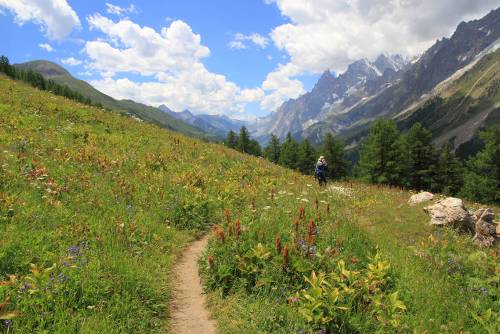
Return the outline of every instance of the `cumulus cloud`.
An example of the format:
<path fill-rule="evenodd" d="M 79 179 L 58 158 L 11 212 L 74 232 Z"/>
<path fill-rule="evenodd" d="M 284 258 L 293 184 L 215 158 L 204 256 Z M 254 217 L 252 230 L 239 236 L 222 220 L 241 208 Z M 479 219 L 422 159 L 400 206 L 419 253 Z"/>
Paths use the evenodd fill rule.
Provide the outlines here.
<path fill-rule="evenodd" d="M 330 68 L 338 72 L 344 71 L 348 64 L 362 57 L 373 58 L 382 53 L 400 53 L 406 55 L 415 55 L 425 50 L 437 39 L 451 34 L 460 21 L 480 17 L 498 5 L 498 0 L 479 0 L 475 1 L 465 0 L 405 0 L 397 1 L 375 0 L 340 0 L 336 1 L 324 0 L 274 0 L 282 14 L 290 19 L 291 23 L 280 25 L 273 30 L 271 36 L 276 46 L 289 54 L 292 62 L 304 72 L 320 72 Z"/>
<path fill-rule="evenodd" d="M 201 61 L 210 55 L 209 48 L 201 44 L 201 37 L 193 32 L 190 26 L 181 20 L 175 20 L 168 26 L 158 31 L 146 26 L 141 26 L 128 19 L 121 19 L 117 23 L 99 14 L 95 14 L 87 18 L 91 29 L 101 31 L 106 38 L 86 42 L 84 51 L 90 59 L 89 68 L 101 73 L 102 78 L 91 82 L 96 88 L 116 98 L 128 98 L 152 105 L 165 104 L 175 110 L 189 109 L 195 112 L 212 113 L 226 113 L 243 112 L 246 104 L 260 100 L 264 94 L 262 88 L 243 89 L 222 75 L 210 72 Z M 142 82 L 135 82 L 127 78 L 114 78 L 117 73 L 136 73 L 149 78 Z"/>
<path fill-rule="evenodd" d="M 230 48 L 235 49 L 245 49 L 249 46 L 245 42 L 250 42 L 254 44 L 263 49 L 264 49 L 268 46 L 269 42 L 268 38 L 257 33 L 254 33 L 249 35 L 245 35 L 241 33 L 236 33 L 233 37 L 233 38 L 228 44 Z"/>
<path fill-rule="evenodd" d="M 69 58 L 65 58 L 61 59 L 61 63 L 65 65 L 71 66 L 75 66 L 83 64 L 82 63 L 82 61 L 77 59 L 73 57 L 67 57 Z"/>
<path fill-rule="evenodd" d="M 267 4 L 275 3 L 281 12 L 290 22 L 274 28 L 270 35 L 276 47 L 286 52 L 290 58 L 290 64 L 296 67 L 295 75 L 307 73 L 319 73 L 327 69 L 331 69 L 337 72 L 343 72 L 350 63 L 364 57 L 372 59 L 382 53 L 398 53 L 409 56 L 416 55 L 424 51 L 437 39 L 451 34 L 460 21 L 480 17 L 498 6 L 498 0 L 440 0 L 400 0 L 394 1 L 376 0 L 265 0 Z"/>
<path fill-rule="evenodd" d="M 116 15 L 121 16 L 127 14 L 133 14 L 138 13 L 138 11 L 134 4 L 131 4 L 127 7 L 121 7 L 117 5 L 106 3 L 106 11 L 107 13 Z"/>
<path fill-rule="evenodd" d="M 42 30 L 49 39 L 57 40 L 61 40 L 67 37 L 74 28 L 80 27 L 80 21 L 75 11 L 69 5 L 66 0 L 0 0 L 0 7 L 7 9 L 14 15 L 14 19 L 17 24 L 22 25 L 28 22 L 32 22 L 41 26 Z"/>
<path fill-rule="evenodd" d="M 290 98 L 296 98 L 305 92 L 303 85 L 298 79 L 290 79 L 300 74 L 300 69 L 292 63 L 289 63 L 285 65 L 280 64 L 276 70 L 268 74 L 261 87 L 268 93 L 261 101 L 261 108 L 268 111 L 275 111 L 282 103 Z"/>
<path fill-rule="evenodd" d="M 47 52 L 51 52 L 54 51 L 54 50 L 50 44 L 46 43 L 42 43 L 38 44 L 39 47 L 47 51 Z"/>

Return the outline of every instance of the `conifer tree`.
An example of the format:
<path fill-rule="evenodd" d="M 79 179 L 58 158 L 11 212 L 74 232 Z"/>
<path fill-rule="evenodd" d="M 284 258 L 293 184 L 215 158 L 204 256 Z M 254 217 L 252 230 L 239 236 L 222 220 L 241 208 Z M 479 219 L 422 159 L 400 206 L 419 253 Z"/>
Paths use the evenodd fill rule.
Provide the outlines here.
<path fill-rule="evenodd" d="M 276 135 L 272 134 L 270 140 L 268 144 L 264 149 L 264 157 L 270 161 L 274 163 L 278 163 L 280 155 L 280 145 L 278 137 Z"/>
<path fill-rule="evenodd" d="M 360 176 L 365 180 L 376 183 L 384 183 L 392 185 L 401 185 L 403 176 L 403 168 L 401 164 L 402 152 L 402 144 L 401 135 L 393 120 L 380 119 L 374 122 L 369 135 L 362 147 L 360 155 L 359 170 Z"/>
<path fill-rule="evenodd" d="M 279 164 L 286 167 L 294 169 L 298 168 L 297 167 L 298 143 L 292 137 L 290 133 L 288 133 L 284 143 L 282 144 L 280 152 Z"/>
<path fill-rule="evenodd" d="M 436 179 L 438 186 L 434 189 L 449 195 L 456 195 L 460 190 L 462 186 L 463 182 L 463 167 L 459 159 L 455 155 L 452 151 L 451 146 L 447 144 L 442 147 L 440 151 L 439 157 L 438 168 L 438 175 Z"/>
<path fill-rule="evenodd" d="M 348 175 L 348 164 L 346 160 L 345 155 L 344 146 L 342 142 L 334 137 L 330 132 L 325 137 L 324 141 L 321 148 L 320 152 L 325 158 L 328 164 L 328 173 L 330 178 L 337 180 Z"/>
<path fill-rule="evenodd" d="M 307 139 L 304 139 L 300 144 L 298 148 L 297 159 L 297 168 L 304 174 L 312 174 L 314 171 L 315 162 L 316 158 L 316 151 Z"/>
<path fill-rule="evenodd" d="M 230 148 L 236 149 L 238 141 L 238 139 L 236 133 L 232 130 L 230 130 L 227 135 L 225 142 L 225 145 Z"/>
<path fill-rule="evenodd" d="M 500 125 L 497 124 L 492 126 L 487 130 L 480 133 L 480 137 L 483 141 L 485 146 L 476 156 L 470 159 L 467 163 L 468 170 L 465 175 L 464 184 L 461 195 L 472 200 L 488 203 L 500 203 Z"/>
<path fill-rule="evenodd" d="M 408 173 L 407 177 L 409 186 L 417 190 L 434 190 L 438 186 L 435 184 L 437 173 L 437 159 L 436 154 L 431 142 L 432 140 L 432 134 L 419 123 L 415 123 L 410 129 L 406 135 L 405 149 L 406 147 Z"/>
<path fill-rule="evenodd" d="M 245 153 L 250 153 L 250 136 L 248 131 L 246 127 L 242 126 L 240 130 L 239 136 L 237 144 L 237 149 L 242 152 Z"/>
<path fill-rule="evenodd" d="M 262 152 L 260 144 L 259 145 L 258 141 L 251 139 L 249 143 L 249 149 L 248 153 L 251 154 L 255 156 L 262 156 Z"/>

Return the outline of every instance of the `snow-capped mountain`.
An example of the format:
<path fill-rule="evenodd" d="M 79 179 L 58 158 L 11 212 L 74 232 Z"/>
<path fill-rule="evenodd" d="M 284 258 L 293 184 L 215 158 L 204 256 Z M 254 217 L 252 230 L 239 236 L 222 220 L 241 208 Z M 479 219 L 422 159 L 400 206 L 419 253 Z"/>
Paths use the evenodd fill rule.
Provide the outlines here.
<path fill-rule="evenodd" d="M 334 76 L 329 70 L 324 72 L 312 90 L 296 99 L 287 101 L 275 112 L 266 118 L 260 120 L 254 128 L 257 136 L 262 137 L 272 133 L 281 138 L 285 137 L 288 132 L 294 133 L 299 132 L 324 119 L 329 115 L 341 113 L 362 100 L 362 99 L 375 93 L 398 79 L 402 70 L 409 62 L 399 55 L 380 55 L 375 61 L 371 62 L 366 59 L 359 60 L 349 65 L 346 71 L 338 76 Z"/>

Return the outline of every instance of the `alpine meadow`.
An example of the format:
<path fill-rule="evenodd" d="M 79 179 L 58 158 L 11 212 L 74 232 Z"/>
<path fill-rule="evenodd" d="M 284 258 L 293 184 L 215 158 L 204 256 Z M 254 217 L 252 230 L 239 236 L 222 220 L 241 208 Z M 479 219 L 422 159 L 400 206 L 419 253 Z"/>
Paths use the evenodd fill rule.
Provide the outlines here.
<path fill-rule="evenodd" d="M 119 0 L 109 3 L 62 0 L 0 0 L 0 28 L 6 37 L 0 52 L 0 333 L 100 333 L 245 334 L 260 333 L 330 334 L 399 333 L 419 334 L 500 333 L 500 11 L 497 1 L 410 1 L 406 3 L 378 1 L 260 0 L 245 2 L 130 2 Z"/>

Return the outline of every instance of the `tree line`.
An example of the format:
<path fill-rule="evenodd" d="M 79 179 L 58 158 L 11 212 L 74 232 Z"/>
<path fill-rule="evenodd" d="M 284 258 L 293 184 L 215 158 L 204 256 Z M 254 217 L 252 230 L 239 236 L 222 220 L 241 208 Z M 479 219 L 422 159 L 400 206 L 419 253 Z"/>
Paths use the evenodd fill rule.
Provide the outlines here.
<path fill-rule="evenodd" d="M 331 134 L 327 134 L 322 144 L 317 149 L 306 139 L 299 143 L 289 133 L 282 143 L 277 136 L 272 135 L 266 147 L 262 150 L 258 142 L 251 139 L 248 131 L 245 127 L 241 128 L 239 135 L 230 130 L 224 144 L 239 151 L 257 156 L 262 156 L 274 163 L 308 174 L 313 174 L 315 163 L 319 155 L 325 156 L 329 166 L 329 178 L 336 180 L 349 177 L 373 183 L 400 187 L 419 191 L 424 190 L 458 196 L 485 203 L 500 203 L 500 125 L 497 124 L 480 133 L 480 138 L 483 142 L 483 149 L 474 156 L 463 162 L 457 157 L 449 143 L 437 149 L 432 143 L 432 133 L 419 123 L 414 124 L 407 132 L 402 133 L 393 120 L 379 119 L 372 126 L 368 136 L 360 145 L 360 157 L 358 162 L 351 170 L 346 159 L 344 144 Z"/>
<path fill-rule="evenodd" d="M 316 161 L 320 155 L 324 155 L 330 169 L 329 178 L 337 180 L 346 177 L 349 170 L 348 163 L 345 156 L 345 152 L 343 143 L 330 134 L 327 134 L 323 143 L 319 148 L 316 148 L 306 139 L 299 143 L 288 133 L 284 141 L 280 142 L 279 138 L 272 134 L 268 145 L 262 149 L 257 141 L 250 138 L 247 128 L 243 126 L 237 135 L 233 130 L 229 131 L 224 142 L 226 146 L 251 155 L 264 157 L 270 161 L 285 167 L 297 170 L 305 174 L 313 174 Z"/>
<path fill-rule="evenodd" d="M 401 133 L 393 120 L 379 119 L 373 125 L 367 138 L 361 147 L 359 163 L 355 167 L 353 171 L 354 175 L 366 181 L 419 190 L 425 190 L 459 196 L 480 202 L 489 203 L 500 202 L 500 125 L 497 124 L 480 133 L 480 138 L 483 142 L 483 149 L 464 163 L 458 159 L 449 144 L 445 144 L 440 148 L 436 148 L 432 143 L 432 134 L 419 123 L 414 124 L 405 134 Z"/>
<path fill-rule="evenodd" d="M 30 69 L 25 70 L 14 67 L 6 56 L 0 56 L 0 72 L 14 79 L 23 81 L 41 90 L 49 91 L 56 95 L 63 96 L 69 99 L 88 105 L 93 105 L 102 108 L 102 105 L 99 103 L 93 104 L 90 98 L 84 96 L 80 93 L 68 87 L 68 86 L 59 84 L 52 80 L 44 78 L 41 74 L 37 73 Z"/>

